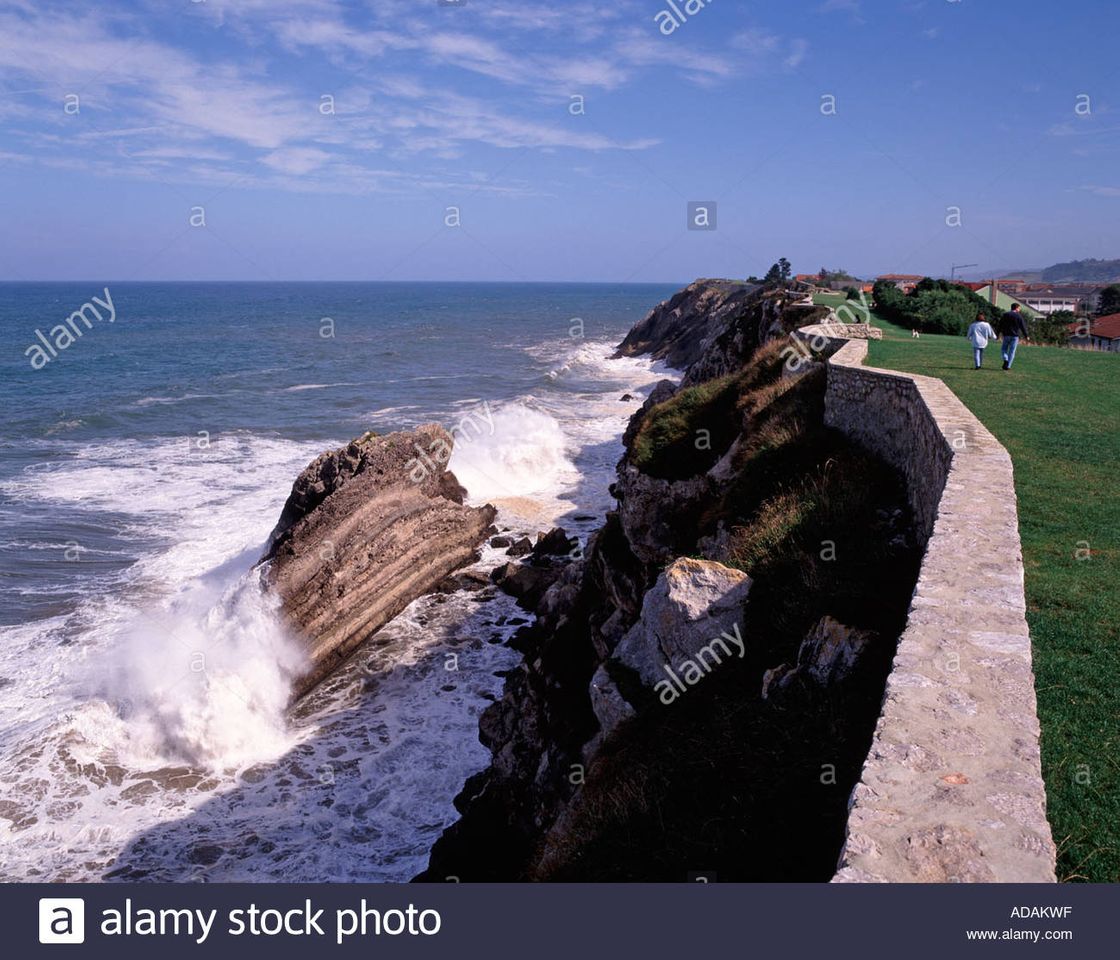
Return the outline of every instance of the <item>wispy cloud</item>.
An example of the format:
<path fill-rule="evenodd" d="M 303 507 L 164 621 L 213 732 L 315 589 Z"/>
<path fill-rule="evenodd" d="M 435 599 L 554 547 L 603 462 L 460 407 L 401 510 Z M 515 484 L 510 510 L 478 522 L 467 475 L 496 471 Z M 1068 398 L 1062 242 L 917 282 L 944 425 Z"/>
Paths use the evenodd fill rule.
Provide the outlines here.
<path fill-rule="evenodd" d="M 1079 188 L 1080 190 L 1088 192 L 1098 196 L 1112 198 L 1120 198 L 1120 186 L 1092 185 L 1086 185 Z"/>
<path fill-rule="evenodd" d="M 807 58 L 808 42 L 761 30 L 743 32 L 713 48 L 702 43 L 672 44 L 640 26 L 646 6 L 639 0 L 603 4 L 579 0 L 563 6 L 539 0 L 497 0 L 454 8 L 397 0 L 343 3 L 338 0 L 209 0 L 170 11 L 160 0 L 137 0 L 138 7 L 110 4 L 76 13 L 67 3 L 0 0 L 0 116 L 9 122 L 10 157 L 105 175 L 173 180 L 238 178 L 248 185 L 309 189 L 390 191 L 466 180 L 470 175 L 438 166 L 484 149 L 585 152 L 644 151 L 661 142 L 656 135 L 615 135 L 572 120 L 565 108 L 571 95 L 617 92 L 651 74 L 672 73 L 691 84 L 709 88 L 761 72 L 795 69 Z M 80 112 L 69 115 L 62 106 L 68 94 L 79 96 Z M 499 184 L 473 180 L 475 189 L 499 191 Z"/>

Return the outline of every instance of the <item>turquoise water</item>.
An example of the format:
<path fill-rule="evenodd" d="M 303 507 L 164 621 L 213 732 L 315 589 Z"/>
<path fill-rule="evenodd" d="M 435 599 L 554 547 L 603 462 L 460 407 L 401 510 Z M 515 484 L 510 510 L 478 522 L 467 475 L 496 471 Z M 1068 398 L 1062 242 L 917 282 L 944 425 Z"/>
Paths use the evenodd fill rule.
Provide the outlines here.
<path fill-rule="evenodd" d="M 454 816 L 450 798 L 487 757 L 477 743 L 477 714 L 501 689 L 497 672 L 517 660 L 502 643 L 517 612 L 502 598 L 480 605 L 465 596 L 416 604 L 296 714 L 287 713 L 283 664 L 292 651 L 251 569 L 296 475 L 319 452 L 371 429 L 383 432 L 431 421 L 477 426 L 451 463 L 475 501 L 495 501 L 502 525 L 527 533 L 558 521 L 586 535 L 612 504 L 607 492 L 626 419 L 661 374 L 642 361 L 608 359 L 626 330 L 674 289 L 647 285 L 114 283 L 0 284 L 0 695 L 0 838 L 9 856 L 0 872 L 10 878 L 405 879 L 421 867 L 430 841 Z M 180 662 L 192 650 L 207 651 L 206 676 L 190 677 Z M 442 650 L 461 647 L 465 670 L 448 683 Z M 70 334 L 60 325 L 89 302 L 101 312 L 72 322 Z"/>

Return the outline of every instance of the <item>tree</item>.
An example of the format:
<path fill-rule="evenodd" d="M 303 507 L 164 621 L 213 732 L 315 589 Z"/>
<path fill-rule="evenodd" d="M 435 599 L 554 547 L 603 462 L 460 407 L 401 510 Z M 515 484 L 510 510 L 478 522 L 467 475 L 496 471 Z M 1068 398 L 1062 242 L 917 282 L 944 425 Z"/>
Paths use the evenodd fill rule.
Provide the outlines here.
<path fill-rule="evenodd" d="M 845 291 L 847 300 L 852 301 L 858 301 L 861 297 L 861 291 L 854 286 L 848 286 Z"/>
<path fill-rule="evenodd" d="M 1041 316 L 1030 321 L 1030 337 L 1033 342 L 1050 345 L 1061 346 L 1067 346 L 1072 335 L 1070 326 L 1077 322 L 1077 316 L 1071 311 L 1058 311 L 1048 316 Z"/>
<path fill-rule="evenodd" d="M 1101 291 L 1098 312 L 1098 316 L 1108 316 L 1116 313 L 1120 313 L 1120 284 L 1114 284 L 1105 288 Z"/>
<path fill-rule="evenodd" d="M 792 275 L 792 269 L 790 261 L 784 257 L 783 257 L 778 260 L 778 265 L 780 272 L 780 277 L 783 282 L 788 281 Z"/>

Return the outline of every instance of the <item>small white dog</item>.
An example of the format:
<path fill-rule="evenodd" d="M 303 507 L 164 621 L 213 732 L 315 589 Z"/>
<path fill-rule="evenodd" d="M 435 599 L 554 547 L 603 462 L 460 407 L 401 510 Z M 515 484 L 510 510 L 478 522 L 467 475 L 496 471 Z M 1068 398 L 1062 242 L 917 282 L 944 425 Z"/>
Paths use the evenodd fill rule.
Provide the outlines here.
<path fill-rule="evenodd" d="M 913 328 L 912 333 L 912 339 L 920 339 L 921 334 L 919 330 Z"/>

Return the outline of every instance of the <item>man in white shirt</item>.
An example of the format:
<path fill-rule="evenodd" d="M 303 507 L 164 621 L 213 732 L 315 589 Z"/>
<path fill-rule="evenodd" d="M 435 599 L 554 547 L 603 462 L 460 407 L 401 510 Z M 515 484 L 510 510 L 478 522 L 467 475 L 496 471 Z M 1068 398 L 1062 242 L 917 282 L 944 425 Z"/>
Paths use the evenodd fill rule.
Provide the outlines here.
<path fill-rule="evenodd" d="M 988 323 L 984 314 L 979 313 L 975 322 L 970 325 L 966 335 L 973 347 L 975 365 L 974 369 L 978 370 L 982 367 L 984 352 L 990 341 L 996 339 L 996 334 L 992 326 Z"/>

